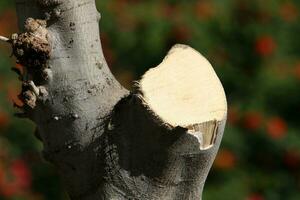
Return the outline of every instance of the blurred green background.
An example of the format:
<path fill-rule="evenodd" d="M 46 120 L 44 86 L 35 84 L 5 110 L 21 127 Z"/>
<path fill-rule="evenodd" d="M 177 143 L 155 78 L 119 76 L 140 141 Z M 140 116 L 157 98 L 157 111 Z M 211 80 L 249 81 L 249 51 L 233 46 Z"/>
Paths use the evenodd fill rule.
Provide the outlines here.
<path fill-rule="evenodd" d="M 101 36 L 105 55 L 113 72 L 121 82 L 129 88 L 133 80 L 143 74 L 146 70 L 159 64 L 170 47 L 177 43 L 189 44 L 206 56 L 213 65 L 223 84 L 226 91 L 229 105 L 228 123 L 221 148 L 207 181 L 203 200 L 300 200 L 300 125 L 299 121 L 300 101 L 300 28 L 299 22 L 300 0 L 146 0 L 98 0 L 97 5 L 102 14 L 101 27 Z M 15 74 L 9 70 L 15 65 L 13 58 L 10 58 L 11 50 L 6 44 L 0 43 L 0 200 L 40 200 L 67 199 L 55 169 L 40 158 L 41 145 L 33 136 L 34 126 L 31 122 L 14 118 L 12 101 L 18 102 L 17 95 L 20 89 L 20 85 Z M 15 11 L 11 0 L 0 0 L 0 35 L 7 36 L 17 31 Z"/>

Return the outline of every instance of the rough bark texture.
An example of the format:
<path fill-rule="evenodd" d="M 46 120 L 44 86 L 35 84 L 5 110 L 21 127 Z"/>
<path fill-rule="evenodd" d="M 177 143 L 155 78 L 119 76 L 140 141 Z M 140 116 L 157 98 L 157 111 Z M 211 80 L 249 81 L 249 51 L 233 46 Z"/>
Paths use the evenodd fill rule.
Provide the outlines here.
<path fill-rule="evenodd" d="M 57 166 L 71 199 L 91 200 L 106 199 L 201 199 L 204 183 L 218 149 L 221 140 L 226 119 L 220 122 L 212 121 L 199 125 L 200 129 L 207 126 L 217 127 L 217 138 L 213 147 L 207 150 L 199 150 L 199 140 L 184 128 L 178 127 L 171 127 L 164 123 L 144 105 L 139 92 L 130 93 L 117 82 L 111 73 L 103 56 L 99 35 L 98 23 L 100 19 L 100 15 L 96 9 L 94 0 L 16 0 L 17 11 L 21 34 L 15 35 L 11 38 L 15 54 L 20 63 L 25 66 L 26 72 L 22 74 L 23 88 L 21 96 L 25 104 L 23 108 L 25 115 L 37 124 L 37 135 L 42 140 L 44 147 L 43 154 L 45 159 Z"/>

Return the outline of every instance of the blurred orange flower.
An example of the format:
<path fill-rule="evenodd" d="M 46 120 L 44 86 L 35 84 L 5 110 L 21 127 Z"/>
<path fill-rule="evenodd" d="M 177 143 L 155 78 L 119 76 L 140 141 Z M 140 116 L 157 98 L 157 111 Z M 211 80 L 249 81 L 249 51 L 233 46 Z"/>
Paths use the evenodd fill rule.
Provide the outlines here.
<path fill-rule="evenodd" d="M 200 19 L 207 19 L 213 16 L 215 12 L 215 10 L 214 5 L 212 1 L 204 0 L 206 1 L 201 0 L 199 1 L 197 2 L 199 3 L 196 3 L 195 9 L 197 17 Z"/>
<path fill-rule="evenodd" d="M 243 124 L 246 129 L 252 130 L 256 130 L 260 128 L 262 124 L 263 120 L 262 114 L 256 111 L 253 111 L 246 113 L 244 116 Z"/>
<path fill-rule="evenodd" d="M 5 172 L 3 168 L 0 168 L 0 194 L 4 195 L 5 197 L 9 197 L 20 194 L 24 193 L 30 188 L 31 184 L 31 175 L 29 170 L 26 164 L 23 160 L 17 160 L 13 161 L 9 169 Z"/>
<path fill-rule="evenodd" d="M 258 38 L 257 39 L 255 45 L 255 49 L 258 54 L 262 56 L 268 56 L 272 54 L 275 50 L 277 45 L 272 37 L 273 36 L 265 35 L 267 36 L 262 36 Z"/>
<path fill-rule="evenodd" d="M 279 139 L 283 137 L 287 132 L 287 125 L 285 121 L 282 118 L 278 117 L 274 117 L 270 119 L 267 122 L 266 126 L 267 132 L 271 137 L 275 139 Z"/>
<path fill-rule="evenodd" d="M 286 21 L 289 22 L 295 21 L 297 19 L 299 12 L 299 11 L 296 5 L 290 1 L 283 3 L 280 8 L 279 11 L 280 16 Z"/>
<path fill-rule="evenodd" d="M 214 163 L 214 167 L 220 169 L 224 169 L 226 170 L 231 169 L 235 166 L 236 162 L 236 158 L 234 154 L 230 151 L 225 149 L 221 149 L 218 153 Z"/>

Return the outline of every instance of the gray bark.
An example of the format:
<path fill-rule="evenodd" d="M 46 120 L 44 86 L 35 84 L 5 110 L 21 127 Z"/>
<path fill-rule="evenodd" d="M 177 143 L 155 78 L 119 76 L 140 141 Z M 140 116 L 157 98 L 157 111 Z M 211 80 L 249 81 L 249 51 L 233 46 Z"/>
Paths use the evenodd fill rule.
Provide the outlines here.
<path fill-rule="evenodd" d="M 199 150 L 199 141 L 184 129 L 180 127 L 172 128 L 162 122 L 142 104 L 138 92 L 129 92 L 118 83 L 111 73 L 103 55 L 99 35 L 98 23 L 100 19 L 100 15 L 96 9 L 94 0 L 16 0 L 20 31 L 34 34 L 20 35 L 18 39 L 13 40 L 15 54 L 18 59 L 27 69 L 27 74 L 23 78 L 24 84 L 22 93 L 25 103 L 23 108 L 25 115 L 36 123 L 38 137 L 42 140 L 44 147 L 43 153 L 44 157 L 58 168 L 67 191 L 71 199 L 89 200 L 102 199 L 201 199 L 202 192 L 205 181 L 220 144 L 225 124 L 225 120 L 216 123 L 218 136 L 215 145 L 207 150 Z M 29 50 L 17 50 L 22 37 L 30 40 L 38 37 L 44 40 L 43 47 L 37 46 L 33 52 L 44 55 L 37 58 L 24 57 Z M 34 28 L 29 23 L 28 18 L 32 18 L 41 26 L 46 21 L 47 27 Z M 211 125 L 217 122 L 205 122 Z M 47 44 L 50 49 L 48 53 Z"/>

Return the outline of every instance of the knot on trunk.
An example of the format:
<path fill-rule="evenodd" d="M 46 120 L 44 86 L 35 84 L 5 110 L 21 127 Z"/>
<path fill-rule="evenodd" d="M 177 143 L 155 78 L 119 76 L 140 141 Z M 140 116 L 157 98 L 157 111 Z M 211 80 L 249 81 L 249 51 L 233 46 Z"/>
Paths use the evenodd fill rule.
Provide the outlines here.
<path fill-rule="evenodd" d="M 12 47 L 13 49 L 13 53 L 16 57 L 21 65 L 25 66 L 29 68 L 45 68 L 46 62 L 50 57 L 51 47 L 49 43 L 48 32 L 46 28 L 46 21 L 37 19 L 27 18 L 25 25 L 26 32 L 19 34 L 13 34 L 11 38 Z"/>
<path fill-rule="evenodd" d="M 51 69 L 48 68 L 47 63 L 50 58 L 51 48 L 47 27 L 47 22 L 44 20 L 28 18 L 25 23 L 25 32 L 18 34 L 13 34 L 10 39 L 12 45 L 13 53 L 17 59 L 17 62 L 22 66 L 22 70 L 15 69 L 19 76 L 22 83 L 22 90 L 19 99 L 23 101 L 24 105 L 23 107 L 19 107 L 27 111 L 34 109 L 36 106 L 38 101 L 43 102 L 47 101 L 48 94 L 47 90 L 44 84 L 49 81 L 52 76 Z"/>

